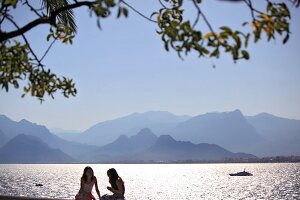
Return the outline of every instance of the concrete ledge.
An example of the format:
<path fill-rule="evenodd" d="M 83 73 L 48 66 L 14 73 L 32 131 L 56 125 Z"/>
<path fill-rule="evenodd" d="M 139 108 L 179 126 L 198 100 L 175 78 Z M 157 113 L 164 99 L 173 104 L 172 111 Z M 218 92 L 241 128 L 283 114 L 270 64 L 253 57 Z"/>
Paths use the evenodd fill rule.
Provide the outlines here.
<path fill-rule="evenodd" d="M 72 200 L 70 199 L 59 199 L 49 198 L 45 198 L 29 197 L 25 197 L 21 196 L 23 197 L 17 196 L 4 196 L 0 195 L 0 200 Z"/>

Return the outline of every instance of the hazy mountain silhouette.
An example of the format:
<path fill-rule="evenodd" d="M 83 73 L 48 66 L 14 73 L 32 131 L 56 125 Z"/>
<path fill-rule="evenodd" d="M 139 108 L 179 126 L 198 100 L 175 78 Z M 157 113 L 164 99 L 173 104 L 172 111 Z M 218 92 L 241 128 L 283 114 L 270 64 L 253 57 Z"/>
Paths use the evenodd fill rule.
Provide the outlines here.
<path fill-rule="evenodd" d="M 251 125 L 253 125 L 261 136 L 265 138 L 266 141 L 264 145 L 257 149 L 257 152 L 262 155 L 300 155 L 300 120 L 288 119 L 279 117 L 266 113 L 260 113 L 260 114 L 253 116 L 246 117 Z"/>
<path fill-rule="evenodd" d="M 4 145 L 0 150 L 0 162 L 3 163 L 68 163 L 76 161 L 71 157 L 60 150 L 51 148 L 39 138 L 34 136 L 19 134 Z"/>
<path fill-rule="evenodd" d="M 2 147 L 7 141 L 8 140 L 5 134 L 0 130 L 0 147 Z"/>
<path fill-rule="evenodd" d="M 0 115 L 0 130 L 5 134 L 8 139 L 11 139 L 18 135 L 23 134 L 35 136 L 39 138 L 48 145 L 52 148 L 57 148 L 77 159 L 78 159 L 87 152 L 91 151 L 92 150 L 97 148 L 95 147 L 94 147 L 78 143 L 67 141 L 62 139 L 57 136 L 50 133 L 48 129 L 44 126 L 35 124 L 28 121 L 24 119 L 19 122 L 16 122 L 10 119 L 3 115 Z"/>
<path fill-rule="evenodd" d="M 32 123 L 24 119 L 18 122 L 16 122 L 10 119 L 4 115 L 0 115 L 0 130 L 4 132 L 8 139 L 11 139 L 20 134 L 28 134 L 33 135 L 39 137 L 47 136 L 49 132 L 45 126 L 38 125 L 34 123 Z"/>
<path fill-rule="evenodd" d="M 200 161 L 207 160 L 222 160 L 228 158 L 254 158 L 256 157 L 250 154 L 238 153 L 233 153 L 217 145 L 204 143 L 196 144 L 190 143 L 192 142 L 177 141 L 169 135 L 161 135 L 157 140 L 155 144 L 145 151 L 138 155 L 137 154 L 135 159 L 155 160 L 156 161 L 162 160 L 166 161 L 187 160 L 202 160 Z"/>
<path fill-rule="evenodd" d="M 231 151 L 237 152 L 241 151 L 248 152 L 252 152 L 258 142 L 260 142 L 262 139 L 253 126 L 249 124 L 243 115 L 239 110 L 236 110 L 231 112 L 215 113 L 209 113 L 201 115 L 196 116 L 186 121 L 181 123 L 174 129 L 168 133 L 177 140 L 190 141 L 194 143 L 210 143 L 219 145 Z"/>
<path fill-rule="evenodd" d="M 125 135 L 122 135 L 118 137 L 115 141 L 111 143 L 98 148 L 97 150 L 89 153 L 85 158 L 87 159 L 87 157 L 90 161 L 94 161 L 99 158 L 103 159 L 107 159 L 109 160 L 114 158 L 112 157 L 118 157 L 126 155 L 130 155 L 137 152 L 142 151 L 148 148 L 153 145 L 156 141 L 158 137 L 154 134 L 153 134 L 151 130 L 147 128 L 145 128 L 141 130 L 136 135 L 129 137 Z"/>
<path fill-rule="evenodd" d="M 191 141 L 191 143 L 176 143 L 179 149 L 184 145 L 191 146 L 201 143 L 215 144 L 220 146 L 231 152 L 245 152 L 260 156 L 295 155 L 300 155 L 300 120 L 295 120 L 278 117 L 267 113 L 263 113 L 250 117 L 245 118 L 239 109 L 231 112 L 215 113 L 209 113 L 193 117 L 183 116 L 179 117 L 167 112 L 153 111 L 139 114 L 137 113 L 113 120 L 102 122 L 92 127 L 80 135 L 81 142 L 87 140 L 94 140 L 93 142 L 100 146 L 93 146 L 67 141 L 50 133 L 46 127 L 24 120 L 16 122 L 0 114 L 0 147 L 7 143 L 12 138 L 21 134 L 32 135 L 38 137 L 51 148 L 59 149 L 68 154 L 79 161 L 101 161 L 133 159 L 143 160 L 143 156 L 147 156 L 159 149 L 157 142 L 157 136 L 149 129 L 142 129 L 146 127 L 153 127 L 161 132 L 153 132 L 159 135 L 166 134 L 171 135 L 176 141 Z M 102 142 L 112 140 L 102 147 Z M 176 152 L 172 158 L 176 159 Z M 194 147 L 188 147 L 192 149 L 198 149 Z M 169 139 L 170 145 L 172 140 Z"/>
<path fill-rule="evenodd" d="M 143 113 L 134 113 L 130 115 L 112 120 L 101 122 L 95 125 L 83 132 L 80 136 L 75 139 L 75 141 L 82 142 L 88 144 L 96 145 L 100 146 L 108 144 L 112 142 L 121 135 L 133 136 L 133 135 L 143 128 L 147 127 L 159 135 L 175 127 L 180 122 L 185 121 L 191 117 L 187 116 L 177 116 L 168 112 L 160 111 L 151 111 Z M 64 135 L 59 135 L 62 137 Z"/>
<path fill-rule="evenodd" d="M 160 161 L 195 160 L 219 160 L 227 158 L 254 158 L 255 156 L 249 154 L 239 153 L 233 153 L 222 148 L 217 145 L 207 144 L 200 144 L 196 145 L 190 142 L 183 142 L 174 140 L 171 136 L 167 135 L 163 135 L 158 138 L 148 129 L 143 129 L 135 136 L 128 137 L 124 135 L 120 136 L 117 140 L 110 144 L 104 146 L 100 148 L 97 154 L 89 154 L 93 156 L 92 160 L 101 162 L 106 161 L 149 161 L 151 160 L 156 161 Z"/>

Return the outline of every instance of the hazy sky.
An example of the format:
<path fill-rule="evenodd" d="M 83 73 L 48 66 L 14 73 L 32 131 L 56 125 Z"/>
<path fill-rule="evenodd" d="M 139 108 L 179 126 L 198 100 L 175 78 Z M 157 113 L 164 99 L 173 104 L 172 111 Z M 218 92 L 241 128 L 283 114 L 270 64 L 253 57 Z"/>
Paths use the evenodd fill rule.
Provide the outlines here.
<path fill-rule="evenodd" d="M 130 11 L 128 20 L 123 18 L 118 20 L 114 16 L 101 22 L 102 26 L 101 32 L 97 27 L 95 17 L 90 18 L 86 7 L 75 11 L 78 28 L 78 33 L 73 45 L 64 46 L 57 42 L 44 61 L 53 71 L 60 75 L 74 78 L 78 91 L 78 95 L 67 100 L 57 93 L 55 99 L 47 98 L 43 104 L 28 95 L 21 99 L 22 90 L 11 89 L 9 93 L 0 90 L 0 114 L 4 114 L 15 120 L 26 119 L 30 121 L 45 125 L 49 128 L 59 128 L 77 130 L 84 130 L 98 122 L 126 115 L 135 112 L 143 112 L 151 110 L 161 110 L 179 114 L 196 115 L 214 111 L 227 111 L 239 109 L 246 115 L 252 115 L 262 112 L 267 112 L 284 117 L 300 119 L 300 68 L 299 64 L 300 40 L 300 10 L 292 9 L 291 37 L 287 45 L 283 46 L 281 40 L 251 44 L 249 49 L 251 56 L 251 61 L 240 61 L 234 64 L 230 56 L 223 54 L 219 60 L 198 58 L 194 53 L 180 61 L 175 52 L 166 52 L 159 37 L 155 31 L 157 26 Z M 220 3 L 220 1 L 205 1 L 203 8 L 212 25 L 216 28 L 222 25 L 233 25 L 238 28 L 246 20 L 251 20 L 250 14 L 244 4 Z M 27 34 L 33 46 L 41 56 L 47 48 L 46 36 L 50 26 L 44 25 L 42 27 L 34 29 Z M 148 16 L 157 8 L 158 4 L 151 0 L 140 1 L 136 0 L 130 0 L 129 2 Z M 21 26 L 31 17 L 21 10 L 15 13 L 15 19 L 19 20 Z M 184 11 L 192 17 L 195 13 L 195 9 L 189 8 Z M 212 68 L 213 62 L 217 68 Z"/>

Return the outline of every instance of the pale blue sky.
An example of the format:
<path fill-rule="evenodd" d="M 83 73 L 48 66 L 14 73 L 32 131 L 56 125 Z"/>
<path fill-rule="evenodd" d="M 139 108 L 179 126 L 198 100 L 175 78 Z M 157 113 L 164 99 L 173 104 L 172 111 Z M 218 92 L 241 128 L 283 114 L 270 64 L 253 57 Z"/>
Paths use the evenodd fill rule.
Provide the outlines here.
<path fill-rule="evenodd" d="M 194 53 L 186 57 L 184 61 L 180 60 L 175 53 L 165 52 L 163 44 L 155 31 L 155 25 L 130 11 L 129 18 L 116 20 L 114 16 L 106 20 L 102 20 L 102 30 L 97 29 L 95 17 L 90 19 L 87 8 L 76 10 L 76 17 L 78 28 L 78 33 L 73 45 L 66 46 L 56 43 L 46 58 L 45 63 L 57 74 L 74 78 L 79 93 L 75 98 L 65 99 L 58 93 L 55 99 L 47 98 L 43 104 L 28 95 L 21 99 L 22 90 L 12 90 L 8 93 L 0 90 L 0 112 L 15 120 L 19 120 L 24 118 L 36 123 L 45 125 L 49 128 L 58 128 L 78 130 L 84 130 L 98 122 L 126 115 L 135 112 L 142 112 L 152 110 L 163 110 L 178 114 L 196 115 L 214 111 L 227 111 L 239 109 L 246 115 L 252 115 L 262 112 L 267 112 L 284 117 L 300 119 L 300 68 L 299 63 L 300 41 L 300 14 L 299 9 L 292 9 L 293 18 L 291 27 L 292 35 L 287 45 L 283 46 L 280 39 L 269 43 L 261 42 L 255 45 L 251 44 L 249 49 L 251 56 L 250 61 L 240 61 L 235 65 L 229 56 L 223 54 L 219 60 L 198 58 Z M 219 1 L 206 1 L 202 7 L 214 27 L 228 24 L 240 28 L 241 23 L 246 20 L 251 20 L 250 14 L 243 4 L 220 3 Z M 46 38 L 49 27 L 45 25 L 31 31 L 27 34 L 33 46 L 41 56 L 47 47 Z M 148 16 L 154 11 L 158 4 L 148 0 L 143 1 L 131 0 L 129 2 Z M 30 16 L 19 10 L 14 17 L 22 22 L 26 22 Z M 186 11 L 191 16 L 196 12 L 189 7 Z M 213 62 L 218 67 L 212 68 Z"/>

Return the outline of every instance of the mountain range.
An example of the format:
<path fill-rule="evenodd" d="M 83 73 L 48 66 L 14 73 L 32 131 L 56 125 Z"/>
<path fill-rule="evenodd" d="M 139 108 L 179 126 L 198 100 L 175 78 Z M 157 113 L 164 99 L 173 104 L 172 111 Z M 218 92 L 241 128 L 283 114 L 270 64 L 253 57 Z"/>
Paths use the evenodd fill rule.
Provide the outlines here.
<path fill-rule="evenodd" d="M 64 153 L 68 155 L 78 162 L 95 162 L 125 160 L 155 160 L 159 159 L 166 160 L 178 159 L 181 160 L 196 159 L 203 160 L 207 159 L 206 154 L 212 160 L 223 158 L 227 156 L 233 158 L 238 156 L 231 152 L 246 152 L 250 154 L 239 154 L 240 158 L 245 157 L 250 158 L 253 154 L 259 156 L 294 155 L 300 155 L 300 120 L 295 120 L 278 117 L 267 113 L 263 113 L 253 116 L 244 116 L 238 109 L 230 112 L 217 112 L 198 115 L 193 117 L 187 116 L 177 116 L 169 112 L 153 111 L 142 113 L 134 113 L 130 115 L 96 124 L 82 133 L 61 133 L 57 135 L 53 134 L 44 126 L 35 124 L 26 120 L 22 120 L 18 122 L 12 120 L 3 115 L 0 115 L 0 147 L 6 145 L 17 136 L 21 134 L 34 136 L 38 138 L 52 149 L 59 149 Z M 206 153 L 201 147 L 205 149 L 214 148 L 219 155 L 211 153 Z M 228 153 L 221 153 L 220 148 Z"/>
<path fill-rule="evenodd" d="M 50 148 L 59 149 L 74 158 L 78 160 L 82 157 L 82 154 L 86 153 L 93 149 L 97 148 L 94 146 L 73 142 L 65 140 L 53 134 L 44 126 L 33 123 L 28 121 L 24 119 L 18 122 L 14 121 L 3 115 L 0 115 L 0 130 L 2 134 L 0 132 L 0 137 L 4 137 L 8 141 L 21 134 L 29 135 L 34 136 L 40 139 L 50 147 Z M 6 144 L 2 142 L 4 144 Z"/>
<path fill-rule="evenodd" d="M 59 136 L 65 139 L 92 145 L 102 146 L 114 141 L 118 136 L 122 135 L 126 135 L 131 136 L 135 134 L 140 130 L 144 128 L 150 128 L 154 132 L 159 135 L 164 133 L 173 128 L 175 128 L 178 123 L 185 121 L 191 117 L 186 115 L 182 116 L 177 116 L 171 113 L 162 111 L 150 111 L 143 113 L 134 113 L 124 117 L 119 118 L 114 120 L 110 120 L 98 123 L 89 128 L 81 134 L 60 134 Z"/>
<path fill-rule="evenodd" d="M 74 159 L 60 150 L 58 149 L 54 149 L 50 148 L 47 144 L 37 137 L 29 135 L 21 134 L 16 136 L 3 146 L 0 150 L 0 163 L 71 163 L 76 161 Z"/>
<path fill-rule="evenodd" d="M 244 116 L 240 110 L 235 110 L 230 112 L 215 112 L 198 115 L 193 117 L 187 116 L 177 116 L 168 112 L 154 111 L 142 113 L 136 113 L 123 117 L 112 120 L 101 122 L 93 126 L 82 133 L 73 134 L 72 141 L 83 142 L 89 144 L 94 144 L 100 146 L 108 144 L 115 140 L 118 136 L 123 135 L 131 136 L 135 134 L 142 128 L 149 127 L 156 135 L 171 135 L 175 140 L 189 141 L 195 143 L 210 143 L 219 145 L 233 152 L 248 152 L 259 156 L 294 155 L 300 155 L 300 120 L 290 119 L 275 116 L 264 112 L 254 116 Z M 59 136 L 67 140 L 69 134 L 60 134 Z M 93 143 L 88 141 L 93 139 Z M 161 115 L 165 117 L 157 117 Z M 162 124 L 161 128 L 158 127 Z M 87 138 L 85 141 L 83 138 Z"/>
<path fill-rule="evenodd" d="M 195 143 L 205 142 L 217 144 L 232 151 L 240 151 L 253 152 L 257 144 L 261 142 L 263 138 L 258 134 L 256 130 L 247 120 L 239 110 L 236 110 L 231 112 L 215 113 L 208 113 L 203 115 L 199 115 L 192 118 L 184 122 L 180 123 L 173 129 L 169 131 L 169 134 L 173 136 L 175 139 L 187 141 L 191 141 Z"/>
<path fill-rule="evenodd" d="M 107 145 L 100 147 L 95 151 L 91 152 L 89 155 L 89 160 L 93 159 L 97 162 L 109 162 L 126 161 L 124 162 L 133 161 L 156 161 L 154 162 L 165 161 L 191 160 L 198 161 L 207 161 L 231 159 L 250 159 L 256 157 L 252 155 L 243 153 L 233 153 L 217 145 L 204 143 L 198 144 L 194 144 L 190 142 L 177 141 L 169 135 L 162 135 L 158 137 L 148 128 L 144 128 L 134 136 L 129 137 L 125 135 L 121 135 L 117 140 Z"/>

